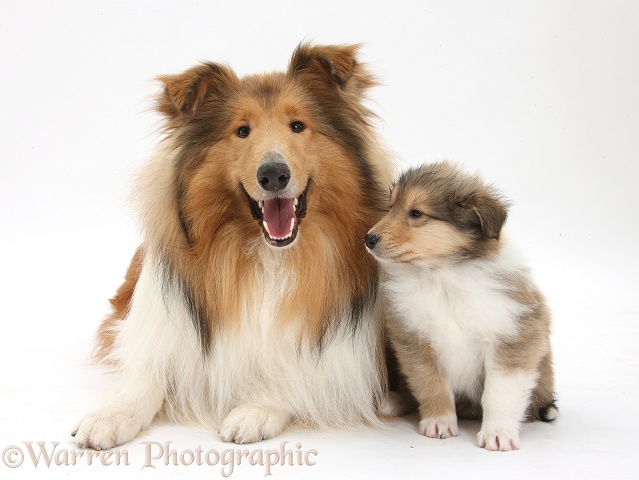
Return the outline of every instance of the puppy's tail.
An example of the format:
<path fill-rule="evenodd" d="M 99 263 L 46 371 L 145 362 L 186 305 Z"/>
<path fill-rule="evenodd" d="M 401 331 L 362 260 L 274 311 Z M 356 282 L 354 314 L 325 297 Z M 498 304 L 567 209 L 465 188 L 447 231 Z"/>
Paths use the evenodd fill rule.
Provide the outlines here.
<path fill-rule="evenodd" d="M 546 422 L 551 422 L 555 420 L 559 415 L 559 411 L 556 404 L 556 400 L 554 399 L 547 404 L 543 406 L 538 408 L 537 412 L 537 416 L 539 420 Z"/>

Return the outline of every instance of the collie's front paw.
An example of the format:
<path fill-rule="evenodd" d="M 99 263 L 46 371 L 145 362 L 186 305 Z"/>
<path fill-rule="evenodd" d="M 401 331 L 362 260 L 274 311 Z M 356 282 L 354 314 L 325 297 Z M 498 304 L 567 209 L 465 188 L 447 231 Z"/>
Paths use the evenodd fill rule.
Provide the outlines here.
<path fill-rule="evenodd" d="M 285 429 L 291 421 L 291 415 L 287 412 L 283 410 L 274 408 L 267 408 L 245 405 L 233 409 L 222 422 L 219 432 L 223 441 L 241 444 L 248 443 L 252 443 L 271 438 L 277 435 Z"/>
<path fill-rule="evenodd" d="M 449 415 L 451 416 L 424 418 L 419 422 L 419 431 L 421 434 L 430 438 L 438 438 L 442 439 L 458 435 L 457 415 Z"/>
<path fill-rule="evenodd" d="M 520 444 L 518 432 L 513 430 L 494 430 L 482 429 L 477 435 L 479 446 L 491 451 L 509 451 L 519 449 Z"/>
<path fill-rule="evenodd" d="M 97 450 L 107 450 L 132 440 L 145 426 L 142 421 L 130 412 L 123 409 L 105 408 L 86 415 L 72 434 L 77 445 L 82 448 L 91 448 Z"/>

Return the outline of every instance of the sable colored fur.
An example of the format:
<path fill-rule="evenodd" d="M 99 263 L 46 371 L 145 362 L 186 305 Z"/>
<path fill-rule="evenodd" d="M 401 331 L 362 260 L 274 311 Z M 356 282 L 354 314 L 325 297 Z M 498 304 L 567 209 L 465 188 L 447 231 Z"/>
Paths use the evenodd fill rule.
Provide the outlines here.
<path fill-rule="evenodd" d="M 409 170 L 403 174 L 392 191 L 390 212 L 366 235 L 367 247 L 384 269 L 382 287 L 386 304 L 388 333 L 411 392 L 419 404 L 420 433 L 429 437 L 444 438 L 458 434 L 457 416 L 483 417 L 478 443 L 487 449 L 504 451 L 519 448 L 519 423 L 525 420 L 553 420 L 558 414 L 554 398 L 554 382 L 550 341 L 550 314 L 543 297 L 533 282 L 517 251 L 501 231 L 507 216 L 507 204 L 495 190 L 487 185 L 477 176 L 468 175 L 447 161 Z"/>
<path fill-rule="evenodd" d="M 365 91 L 376 83 L 365 67 L 356 60 L 357 46 L 316 46 L 304 43 L 294 51 L 287 71 L 239 77 L 226 65 L 205 62 L 180 74 L 160 77 L 163 87 L 156 106 L 166 119 L 165 137 L 140 176 L 136 192 L 144 234 L 144 244 L 133 259 L 126 281 L 112 301 L 114 312 L 99 328 L 97 358 L 117 365 L 120 381 L 106 405 L 83 419 L 74 437 L 79 445 L 103 450 L 130 440 L 160 412 L 177 422 L 202 424 L 218 429 L 224 440 L 245 443 L 275 436 L 291 422 L 320 426 L 374 423 L 386 389 L 383 325 L 377 294 L 377 264 L 366 252 L 361 240 L 371 225 L 382 217 L 391 176 L 391 167 L 370 126 L 371 112 L 363 105 Z"/>

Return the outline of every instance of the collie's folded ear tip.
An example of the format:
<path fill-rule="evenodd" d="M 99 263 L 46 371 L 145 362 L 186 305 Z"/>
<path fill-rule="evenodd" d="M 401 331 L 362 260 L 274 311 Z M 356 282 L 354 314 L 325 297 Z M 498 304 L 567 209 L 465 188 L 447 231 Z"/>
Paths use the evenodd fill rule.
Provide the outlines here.
<path fill-rule="evenodd" d="M 227 65 L 211 62 L 203 62 L 198 65 L 194 66 L 181 73 L 157 76 L 156 80 L 163 85 L 162 93 L 158 98 L 158 110 L 169 117 L 175 117 L 185 114 L 193 114 L 208 94 L 214 91 L 222 92 L 227 91 L 237 77 L 234 71 Z"/>
<path fill-rule="evenodd" d="M 358 87 L 354 90 L 364 89 L 378 84 L 377 80 L 366 70 L 365 65 L 359 62 L 357 57 L 362 46 L 361 44 L 321 45 L 316 45 L 310 42 L 305 42 L 298 45 L 292 55 L 289 67 L 289 74 L 309 73 L 318 75 L 326 81 L 343 88 L 353 86 Z"/>

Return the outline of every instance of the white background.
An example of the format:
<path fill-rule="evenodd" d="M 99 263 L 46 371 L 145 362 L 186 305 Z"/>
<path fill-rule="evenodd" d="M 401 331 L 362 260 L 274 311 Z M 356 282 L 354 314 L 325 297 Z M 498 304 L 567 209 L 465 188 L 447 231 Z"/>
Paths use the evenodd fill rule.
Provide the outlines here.
<path fill-rule="evenodd" d="M 284 69 L 292 50 L 302 39 L 325 43 L 364 42 L 362 56 L 384 84 L 371 93 L 380 133 L 402 167 L 446 158 L 460 161 L 470 170 L 479 170 L 514 202 L 507 228 L 527 250 L 537 278 L 554 312 L 553 340 L 561 418 L 554 424 L 524 425 L 521 451 L 505 454 L 485 452 L 475 445 L 476 422 L 462 422 L 458 438 L 439 441 L 418 436 L 415 417 L 399 420 L 384 430 L 345 432 L 287 431 L 276 439 L 249 448 L 277 448 L 283 440 L 319 451 L 316 466 L 276 466 L 274 478 L 611 478 L 639 478 L 637 447 L 639 388 L 638 214 L 639 142 L 639 3 L 635 1 L 352 1 L 101 2 L 97 1 L 58 2 L 4 1 L 0 7 L 0 294 L 2 299 L 0 345 L 0 451 L 16 445 L 26 453 L 23 465 L 12 470 L 0 461 L 0 478 L 128 478 L 221 478 L 220 467 L 196 466 L 144 468 L 143 441 L 174 442 L 178 451 L 232 448 L 220 442 L 216 433 L 157 424 L 127 446 L 130 466 L 90 466 L 81 458 L 76 466 L 33 466 L 24 442 L 60 442 L 58 449 L 74 449 L 68 433 L 85 412 L 97 407 L 114 379 L 88 362 L 93 336 L 139 240 L 134 213 L 127 202 L 133 175 L 158 141 L 158 118 L 151 110 L 155 75 L 179 72 L 201 60 L 226 61 L 240 74 Z M 237 467 L 231 478 L 262 478 L 263 467 Z"/>

